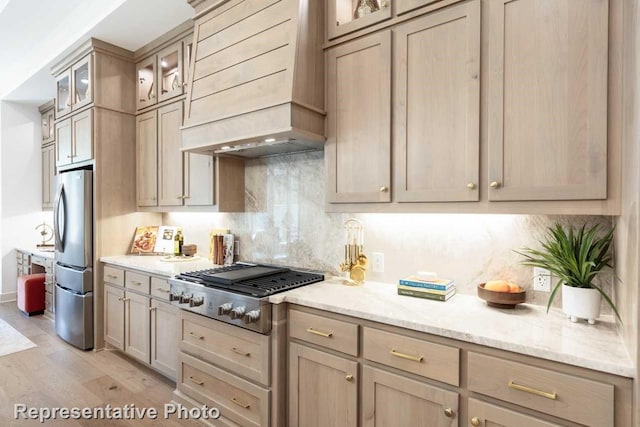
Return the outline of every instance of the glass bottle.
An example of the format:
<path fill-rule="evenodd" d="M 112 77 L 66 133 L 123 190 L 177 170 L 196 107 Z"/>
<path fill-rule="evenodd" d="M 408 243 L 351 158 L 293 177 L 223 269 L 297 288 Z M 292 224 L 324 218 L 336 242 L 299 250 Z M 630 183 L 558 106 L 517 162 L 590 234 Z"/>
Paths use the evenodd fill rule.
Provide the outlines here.
<path fill-rule="evenodd" d="M 184 241 L 183 236 L 181 230 L 178 230 L 174 237 L 174 256 L 181 256 L 183 243 Z"/>

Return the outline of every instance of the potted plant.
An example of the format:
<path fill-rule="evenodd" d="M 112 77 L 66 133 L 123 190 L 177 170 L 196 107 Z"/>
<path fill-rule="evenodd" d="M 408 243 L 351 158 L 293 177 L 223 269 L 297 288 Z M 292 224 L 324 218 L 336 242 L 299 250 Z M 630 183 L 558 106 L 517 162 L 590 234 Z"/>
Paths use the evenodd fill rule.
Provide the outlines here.
<path fill-rule="evenodd" d="M 598 225 L 588 228 L 584 226 L 575 230 L 571 225 L 567 233 L 560 224 L 556 223 L 553 227 L 548 228 L 545 241 L 540 241 L 542 246 L 541 250 L 526 248 L 521 252 L 515 251 L 526 258 L 521 263 L 528 266 L 540 267 L 548 270 L 559 279 L 549 295 L 547 306 L 548 311 L 558 291 L 562 287 L 563 311 L 574 323 L 579 318 L 587 319 L 589 324 L 593 324 L 600 313 L 600 303 L 602 297 L 612 309 L 617 317 L 621 320 L 620 316 L 613 302 L 600 286 L 594 283 L 595 278 L 604 268 L 612 268 L 611 263 L 612 258 L 609 250 L 613 239 L 614 228 L 603 234 Z"/>

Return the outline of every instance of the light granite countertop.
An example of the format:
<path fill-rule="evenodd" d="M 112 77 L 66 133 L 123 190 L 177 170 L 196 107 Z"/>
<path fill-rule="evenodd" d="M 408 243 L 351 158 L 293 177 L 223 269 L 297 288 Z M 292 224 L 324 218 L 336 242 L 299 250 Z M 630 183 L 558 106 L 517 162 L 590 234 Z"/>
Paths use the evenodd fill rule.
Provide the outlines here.
<path fill-rule="evenodd" d="M 34 248 L 27 249 L 25 248 L 16 248 L 17 251 L 26 252 L 24 253 L 29 253 L 32 255 L 44 258 L 50 259 L 54 259 L 55 257 L 55 253 L 53 250 L 49 251 L 44 251 L 40 249 Z"/>
<path fill-rule="evenodd" d="M 172 262 L 163 261 L 167 256 L 131 255 L 119 255 L 117 256 L 105 256 L 100 258 L 101 262 L 128 269 L 134 269 L 157 275 L 170 277 L 184 272 L 218 267 L 205 257 L 201 257 L 186 261 Z"/>
<path fill-rule="evenodd" d="M 488 307 L 484 301 L 473 295 L 456 294 L 447 303 L 397 295 L 396 285 L 368 282 L 361 286 L 346 286 L 338 281 L 327 280 L 272 296 L 269 300 L 273 303 L 287 302 L 446 337 L 614 374 L 626 377 L 635 377 L 635 370 L 621 336 L 612 317 L 603 316 L 593 325 L 589 325 L 584 321 L 572 324 L 560 310 L 552 309 L 547 315 L 545 307 L 527 304 L 522 304 L 513 309 L 499 309 Z"/>

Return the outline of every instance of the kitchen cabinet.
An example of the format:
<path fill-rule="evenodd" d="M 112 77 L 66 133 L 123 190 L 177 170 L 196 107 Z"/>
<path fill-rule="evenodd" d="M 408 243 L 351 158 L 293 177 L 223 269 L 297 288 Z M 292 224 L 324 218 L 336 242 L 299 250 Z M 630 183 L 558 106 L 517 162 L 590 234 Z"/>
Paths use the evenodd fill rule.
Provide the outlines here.
<path fill-rule="evenodd" d="M 125 310 L 125 341 L 124 352 L 141 361 L 148 363 L 150 362 L 150 297 L 131 292 L 125 292 L 124 306 Z"/>
<path fill-rule="evenodd" d="M 320 351 L 292 342 L 289 346 L 289 423 L 292 427 L 303 426 L 313 427 L 332 426 L 357 427 L 358 423 L 358 386 L 359 380 L 358 363 L 344 358 Z"/>
<path fill-rule="evenodd" d="M 473 427 L 482 426 L 511 427 L 559 427 L 561 425 L 545 421 L 508 409 L 495 405 L 472 398 L 469 398 L 468 409 L 469 413 L 468 422 L 465 426 Z"/>
<path fill-rule="evenodd" d="M 158 154 L 157 111 L 153 110 L 136 117 L 136 125 L 137 165 L 136 169 L 137 185 L 137 206 L 157 206 L 158 202 L 157 198 L 158 194 Z"/>
<path fill-rule="evenodd" d="M 329 39 L 333 39 L 378 23 L 391 18 L 392 4 L 395 0 L 371 0 L 367 1 L 361 0 L 329 0 L 328 3 L 327 31 Z M 362 6 L 373 6 L 374 11 L 364 14 L 360 13 L 356 19 L 358 8 Z"/>
<path fill-rule="evenodd" d="M 93 110 L 87 110 L 74 115 L 60 122 L 56 123 L 56 166 L 58 168 L 91 160 L 93 157 Z"/>
<path fill-rule="evenodd" d="M 136 67 L 137 79 L 136 107 L 138 111 L 163 102 L 184 94 L 186 86 L 185 76 L 188 71 L 187 61 L 189 61 L 192 49 L 192 35 L 164 47 L 155 54 L 149 56 L 138 62 Z"/>
<path fill-rule="evenodd" d="M 151 313 L 150 326 L 151 330 L 150 355 L 151 365 L 159 371 L 164 372 L 168 377 L 176 379 L 177 356 L 178 352 L 177 345 L 177 308 L 167 302 L 163 302 L 156 299 L 152 299 L 150 309 Z"/>
<path fill-rule="evenodd" d="M 93 77 L 93 72 L 92 68 L 93 60 L 92 54 L 89 54 L 75 63 L 70 67 L 56 77 L 57 87 L 56 100 L 57 98 L 56 117 L 62 117 L 87 105 L 93 103 L 93 87 L 92 83 Z"/>
<path fill-rule="evenodd" d="M 194 35 L 190 34 L 182 40 L 183 66 L 183 86 L 182 84 L 183 93 L 187 93 L 187 83 L 189 80 L 189 74 L 191 70 L 192 55 L 193 51 Z"/>
<path fill-rule="evenodd" d="M 68 69 L 56 77 L 56 116 L 61 117 L 66 115 L 71 112 L 72 96 L 71 69 Z"/>
<path fill-rule="evenodd" d="M 119 350 L 124 350 L 125 315 L 124 308 L 124 290 L 105 282 L 104 287 L 104 329 L 104 340 Z"/>
<path fill-rule="evenodd" d="M 479 112 L 480 84 L 480 1 L 475 1 L 438 13 L 427 15 L 394 28 L 394 96 L 393 103 L 394 151 L 394 194 L 397 202 L 479 201 L 480 141 Z"/>
<path fill-rule="evenodd" d="M 391 164 L 391 31 L 383 31 L 336 47 L 327 52 L 327 141 L 325 147 L 325 160 L 327 179 L 327 202 L 336 203 L 390 202 Z"/>
<path fill-rule="evenodd" d="M 157 53 L 158 63 L 158 74 L 157 78 L 159 91 L 158 100 L 160 102 L 183 94 L 184 82 L 184 65 L 183 42 L 179 41 Z"/>
<path fill-rule="evenodd" d="M 181 135 L 180 126 L 182 125 L 183 111 L 183 102 L 181 101 L 157 109 L 158 117 L 158 200 L 160 206 L 179 206 L 183 205 L 184 196 L 183 187 L 183 156 L 180 150 L 181 146 Z"/>
<path fill-rule="evenodd" d="M 42 209 L 52 209 L 56 190 L 56 169 L 55 148 L 55 144 L 50 144 L 41 148 L 42 175 Z"/>
<path fill-rule="evenodd" d="M 609 14 L 609 2 L 597 0 L 573 1 L 499 0 L 488 4 L 490 30 L 488 44 L 489 77 L 487 82 L 488 110 L 488 197 L 490 201 L 529 200 L 579 200 L 607 198 L 607 129 Z"/>
<path fill-rule="evenodd" d="M 141 61 L 136 65 L 136 85 L 137 89 L 136 98 L 136 105 L 137 111 L 156 104 L 157 100 L 156 95 L 157 88 L 156 79 L 156 57 L 152 56 Z"/>
<path fill-rule="evenodd" d="M 55 117 L 55 100 L 53 100 L 39 107 L 39 110 L 41 114 L 41 123 L 42 145 L 44 146 L 53 143 L 55 140 L 55 129 L 54 125 Z"/>

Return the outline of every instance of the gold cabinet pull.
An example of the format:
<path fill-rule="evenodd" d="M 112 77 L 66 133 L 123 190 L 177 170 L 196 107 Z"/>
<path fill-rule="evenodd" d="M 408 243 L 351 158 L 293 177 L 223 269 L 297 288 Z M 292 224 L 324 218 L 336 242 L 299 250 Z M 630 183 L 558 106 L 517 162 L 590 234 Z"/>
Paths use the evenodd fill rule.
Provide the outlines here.
<path fill-rule="evenodd" d="M 552 393 L 548 392 L 541 391 L 527 386 L 518 384 L 511 380 L 510 380 L 507 387 L 517 390 L 533 394 L 539 396 L 547 398 L 553 400 L 557 400 L 557 393 L 553 392 Z"/>
<path fill-rule="evenodd" d="M 494 181 L 490 183 L 490 187 L 493 189 L 496 189 L 500 187 L 500 183 L 496 181 Z"/>
<path fill-rule="evenodd" d="M 237 405 L 243 407 L 244 409 L 248 409 L 250 408 L 250 404 L 245 403 L 241 401 L 235 397 L 232 397 L 231 401 Z"/>
<path fill-rule="evenodd" d="M 117 279 L 118 277 L 118 276 L 111 274 L 107 274 L 107 278 L 108 277 L 112 279 Z"/>
<path fill-rule="evenodd" d="M 204 336 L 198 335 L 192 332 L 189 332 L 189 335 L 200 340 L 204 340 Z"/>
<path fill-rule="evenodd" d="M 399 352 L 394 349 L 393 348 L 390 352 L 391 355 L 408 360 L 414 361 L 419 363 L 423 361 L 425 357 L 421 356 L 415 356 L 406 354 Z"/>
<path fill-rule="evenodd" d="M 120 302 L 124 301 L 124 298 L 123 297 L 118 297 L 118 301 L 122 301 Z"/>
<path fill-rule="evenodd" d="M 135 285 L 140 286 L 142 285 L 142 283 L 138 281 L 131 280 L 130 283 Z"/>
<path fill-rule="evenodd" d="M 156 307 L 149 307 L 149 311 L 151 312 L 156 310 L 158 308 Z"/>
<path fill-rule="evenodd" d="M 170 291 L 169 289 L 161 288 L 157 288 L 158 291 L 166 293 L 169 293 Z"/>
<path fill-rule="evenodd" d="M 189 380 L 198 385 L 203 386 L 204 384 L 204 382 L 197 379 L 192 376 L 188 376 Z"/>
<path fill-rule="evenodd" d="M 386 192 L 388 191 L 388 187 L 386 186 L 381 186 L 379 190 L 381 192 Z"/>
<path fill-rule="evenodd" d="M 246 357 L 250 357 L 251 355 L 252 354 L 248 352 L 244 352 L 237 349 L 236 347 L 232 347 L 231 350 L 235 353 Z"/>
<path fill-rule="evenodd" d="M 381 1 L 380 5 L 382 8 L 386 8 L 390 5 L 389 4 L 387 0 L 382 0 L 384 1 Z"/>
<path fill-rule="evenodd" d="M 467 188 L 472 190 L 476 188 L 476 184 L 474 183 L 468 183 L 467 186 Z"/>
<path fill-rule="evenodd" d="M 331 332 L 327 333 L 315 330 L 311 327 L 306 330 L 306 331 L 312 334 L 320 336 L 327 338 L 331 338 L 333 335 L 333 333 Z"/>
<path fill-rule="evenodd" d="M 476 427 L 480 426 L 480 421 L 478 417 L 475 417 L 471 418 L 470 422 L 472 426 Z"/>
<path fill-rule="evenodd" d="M 350 374 L 349 374 L 345 376 L 346 381 L 351 382 L 354 380 L 354 376 Z"/>
<path fill-rule="evenodd" d="M 454 412 L 452 408 L 445 408 L 444 411 L 445 416 L 451 418 L 454 416 Z"/>

